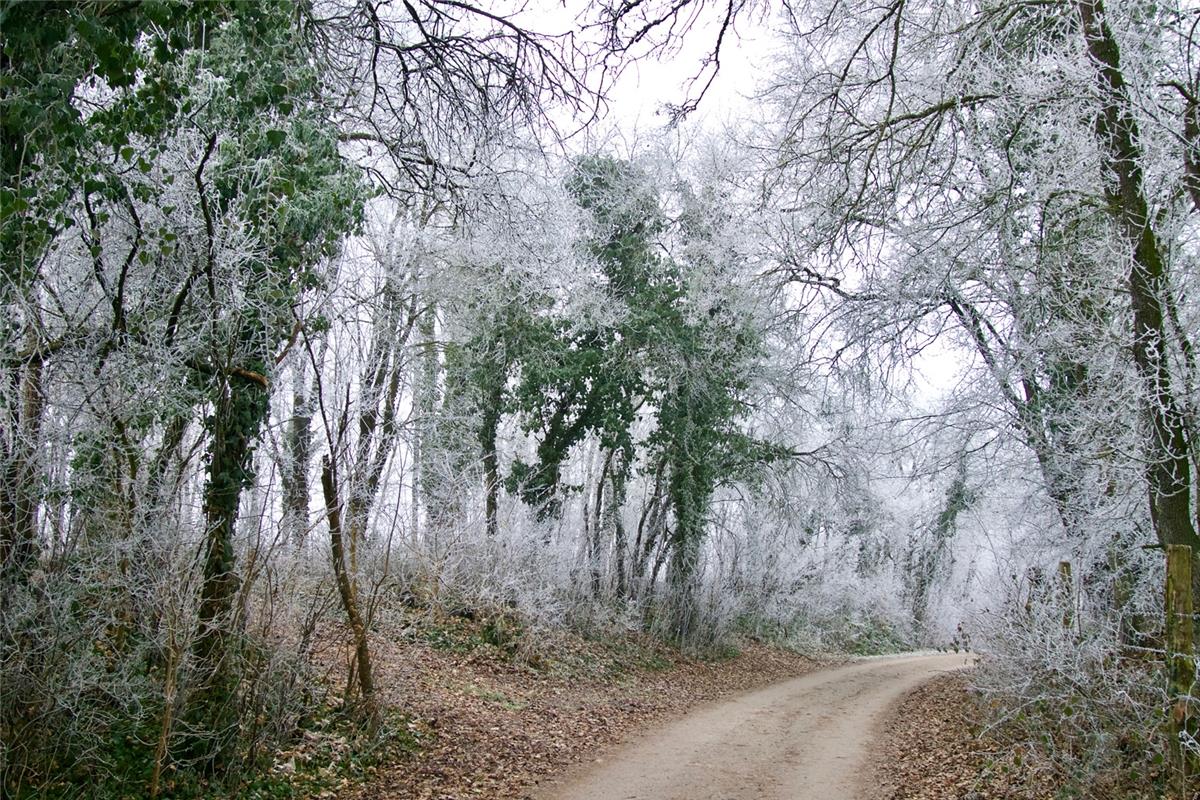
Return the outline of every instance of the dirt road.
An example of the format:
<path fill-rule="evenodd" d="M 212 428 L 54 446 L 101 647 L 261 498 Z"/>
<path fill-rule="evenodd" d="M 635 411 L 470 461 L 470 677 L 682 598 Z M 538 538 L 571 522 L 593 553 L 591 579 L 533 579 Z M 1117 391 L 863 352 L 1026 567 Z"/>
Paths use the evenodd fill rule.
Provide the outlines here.
<path fill-rule="evenodd" d="M 888 708 L 908 691 L 942 671 L 961 669 L 969 664 L 966 655 L 922 655 L 860 661 L 779 683 L 703 709 L 652 731 L 533 795 L 538 800 L 858 800 L 870 795 L 872 746 Z"/>

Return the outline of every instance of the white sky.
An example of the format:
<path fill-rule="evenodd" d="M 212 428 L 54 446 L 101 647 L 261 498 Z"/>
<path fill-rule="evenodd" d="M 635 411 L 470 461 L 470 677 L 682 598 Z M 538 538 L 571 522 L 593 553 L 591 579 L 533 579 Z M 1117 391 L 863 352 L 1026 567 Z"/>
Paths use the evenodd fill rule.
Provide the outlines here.
<path fill-rule="evenodd" d="M 664 105 L 679 105 L 688 98 L 688 81 L 701 70 L 705 56 L 711 52 L 718 32 L 721 7 L 705 8 L 692 27 L 658 58 L 648 56 L 631 60 L 617 82 L 607 89 L 608 111 L 600 126 L 615 127 L 620 134 L 628 136 L 662 126 L 668 120 L 659 113 Z M 762 65 L 769 50 L 769 21 L 762 12 L 744 13 L 733 29 L 727 32 L 722 48 L 721 69 L 693 118 L 716 126 L 749 110 L 746 96 L 754 91 L 756 75 L 765 74 L 754 67 Z M 586 37 L 579 27 L 587 21 L 577 15 L 589 13 L 574 0 L 530 0 L 529 6 L 515 18 L 522 24 L 545 33 L 575 31 L 576 35 Z"/>
<path fill-rule="evenodd" d="M 684 40 L 677 52 L 662 60 L 643 59 L 630 65 L 609 93 L 611 120 L 627 132 L 660 126 L 667 120 L 660 112 L 664 105 L 681 103 L 688 97 L 688 81 L 698 73 L 715 40 L 716 30 L 713 24 L 705 26 L 698 25 Z M 769 49 L 769 36 L 764 25 L 743 22 L 734 36 L 728 36 L 722 48 L 721 69 L 696 113 L 696 119 L 718 125 L 748 112 L 751 105 L 747 97 L 756 90 L 756 77 L 763 74 L 762 67 Z"/>
<path fill-rule="evenodd" d="M 704 13 L 677 43 L 658 58 L 645 57 L 631 61 L 615 83 L 605 92 L 608 99 L 607 113 L 584 140 L 584 147 L 595 146 L 595 138 L 604 139 L 614 135 L 628 144 L 668 123 L 663 106 L 682 104 L 700 88 L 689 81 L 699 73 L 717 38 L 721 7 L 706 9 Z M 773 55 L 779 44 L 772 32 L 774 20 L 768 13 L 758 12 L 744 14 L 726 35 L 722 48 L 720 69 L 696 111 L 689 118 L 690 125 L 713 129 L 753 118 L 758 113 L 751 98 L 763 80 L 771 76 Z M 945 342 L 937 342 L 913 359 L 912 372 L 917 397 L 926 405 L 936 404 L 960 381 L 964 365 L 963 355 Z M 522 22 L 545 32 L 579 30 L 578 8 L 567 7 L 563 0 L 532 0 Z"/>

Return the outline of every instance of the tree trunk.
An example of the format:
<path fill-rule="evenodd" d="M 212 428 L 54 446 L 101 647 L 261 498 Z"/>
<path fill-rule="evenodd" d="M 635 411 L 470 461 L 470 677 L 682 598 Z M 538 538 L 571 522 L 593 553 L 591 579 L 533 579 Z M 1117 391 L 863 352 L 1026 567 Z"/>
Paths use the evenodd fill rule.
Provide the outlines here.
<path fill-rule="evenodd" d="M 1081 0 L 1077 4 L 1083 35 L 1104 103 L 1094 125 L 1100 148 L 1109 210 L 1132 253 L 1128 283 L 1132 308 L 1134 361 L 1143 385 L 1142 402 L 1147 421 L 1145 452 L 1150 514 L 1160 545 L 1187 545 L 1200 554 L 1200 538 L 1192 524 L 1190 502 L 1191 483 L 1186 423 L 1172 386 L 1164 320 L 1163 300 L 1168 290 L 1167 263 L 1151 220 L 1144 190 L 1138 127 L 1122 73 L 1118 45 L 1105 19 L 1101 0 Z M 1200 582 L 1199 569 L 1193 579 Z"/>
<path fill-rule="evenodd" d="M 952 312 L 970 335 L 973 343 L 1013 413 L 1020 433 L 1025 444 L 1035 454 L 1045 489 L 1053 504 L 1065 532 L 1070 536 L 1075 530 L 1077 521 L 1073 511 L 1073 495 L 1076 483 L 1062 464 L 1062 456 L 1054 449 L 1046 431 L 1045 421 L 1041 414 L 1040 388 L 1033 378 L 1025 377 L 1020 381 L 1021 394 L 1013 387 L 989 341 L 984 318 L 977 308 L 967 301 L 955 290 L 949 290 L 948 304 Z"/>
<path fill-rule="evenodd" d="M 307 535 L 309 502 L 309 479 L 308 470 L 311 453 L 312 432 L 311 428 L 312 410 L 306 384 L 308 378 L 305 360 L 297 360 L 293 381 L 293 406 L 284 443 L 285 461 L 282 472 L 282 499 L 284 531 L 289 542 L 298 550 L 303 547 Z"/>
<path fill-rule="evenodd" d="M 1186 546 L 1172 545 L 1167 547 L 1167 568 L 1165 598 L 1165 630 L 1168 683 L 1168 739 L 1167 746 L 1168 762 L 1180 780 L 1181 796 L 1188 796 L 1187 787 L 1195 777 L 1200 776 L 1200 758 L 1183 745 L 1183 738 L 1194 738 L 1200 731 L 1200 718 L 1192 692 L 1196 673 L 1196 654 L 1194 634 L 1194 601 L 1191 586 L 1193 582 L 1192 567 L 1193 552 Z"/>
<path fill-rule="evenodd" d="M 668 602 L 672 632 L 681 643 L 687 643 L 698 628 L 697 587 L 697 571 L 700 547 L 700 536 L 691 523 L 676 518 L 676 527 L 672 537 L 667 579 L 669 593 Z"/>
<path fill-rule="evenodd" d="M 608 530 L 611 517 L 612 498 L 610 494 L 606 499 L 606 491 L 615 450 L 609 450 L 605 457 L 600 473 L 597 479 L 593 513 L 589 544 L 589 562 L 591 591 L 593 598 L 598 599 L 602 596 L 603 582 L 603 533 Z"/>
<path fill-rule="evenodd" d="M 637 532 L 631 555 L 632 561 L 632 579 L 629 587 L 631 599 L 637 599 L 637 594 L 641 591 L 648 564 L 661 529 L 665 462 L 661 459 L 656 466 L 654 477 L 654 487 L 651 497 L 642 510 L 637 527 Z"/>
<path fill-rule="evenodd" d="M 416 488 L 414 500 L 424 512 L 424 530 L 436 554 L 439 527 L 443 516 L 439 476 L 433 461 L 437 449 L 434 445 L 436 418 L 439 408 L 439 388 L 441 368 L 436 341 L 436 308 L 431 305 L 421 312 L 417 322 L 418 352 L 414 385 L 414 407 L 416 422 L 416 440 L 414 469 Z"/>
<path fill-rule="evenodd" d="M 675 519 L 675 526 L 670 539 L 670 568 L 668 574 L 668 584 L 670 591 L 670 605 L 674 620 L 676 634 L 681 641 L 686 641 L 697 628 L 696 581 L 702 542 L 704 538 L 709 499 L 712 491 L 700 464 L 683 452 L 676 452 L 669 482 L 668 494 Z"/>
<path fill-rule="evenodd" d="M 230 657 L 234 601 L 240 584 L 235 568 L 234 537 L 242 490 L 251 480 L 252 444 L 268 411 L 267 393 L 264 385 L 244 377 L 221 379 L 210 424 L 209 475 L 204 494 L 204 509 L 207 534 L 204 545 L 203 578 L 200 595 L 198 631 L 194 646 L 198 672 L 195 700 L 192 710 L 194 722 L 198 723 L 197 755 L 211 763 L 219 759 L 236 735 L 237 718 L 235 705 L 238 676 Z M 199 737 L 211 737 L 207 744 Z"/>
<path fill-rule="evenodd" d="M 625 490 L 626 478 L 624 459 L 620 459 L 610 474 L 610 487 L 611 495 L 608 509 L 609 525 L 613 531 L 614 543 L 615 594 L 619 598 L 624 598 L 627 593 L 627 536 L 622 515 L 622 511 L 625 501 Z"/>
<path fill-rule="evenodd" d="M 484 476 L 486 533 L 490 537 L 495 537 L 498 532 L 498 507 L 500 482 L 497 443 L 498 430 L 501 418 L 500 408 L 503 397 L 504 383 L 500 381 L 490 388 L 483 415 L 480 432 L 480 438 Z"/>
<path fill-rule="evenodd" d="M 356 673 L 368 725 L 373 734 L 378 725 L 378 710 L 375 693 L 366 625 L 358 605 L 356 588 L 347 568 L 341 517 L 341 508 L 336 481 L 336 466 L 332 456 L 328 456 L 323 460 L 321 481 L 329 528 L 332 562 L 339 594 L 354 640 Z"/>

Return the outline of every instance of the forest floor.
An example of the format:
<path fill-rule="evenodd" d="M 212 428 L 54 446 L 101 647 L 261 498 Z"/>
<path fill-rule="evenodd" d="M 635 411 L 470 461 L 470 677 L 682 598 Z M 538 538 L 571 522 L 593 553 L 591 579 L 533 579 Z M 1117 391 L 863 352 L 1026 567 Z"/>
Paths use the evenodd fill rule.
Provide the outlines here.
<path fill-rule="evenodd" d="M 606 637 L 593 640 L 553 631 L 526 632 L 503 620 L 473 620 L 453 617 L 387 632 L 373 642 L 376 682 L 385 704 L 404 715 L 400 718 L 413 742 L 412 751 L 377 761 L 361 778 L 322 789 L 313 796 L 349 800 L 463 800 L 467 798 L 516 799 L 529 797 L 538 784 L 584 760 L 593 760 L 611 744 L 702 704 L 817 670 L 827 664 L 778 648 L 751 643 L 724 657 L 706 660 L 688 657 L 648 638 L 633 636 Z"/>
<path fill-rule="evenodd" d="M 889 657 L 857 661 L 815 660 L 778 647 L 750 642 L 717 658 L 692 658 L 647 636 L 608 634 L 589 639 L 559 630 L 530 630 L 505 617 L 414 614 L 397 620 L 372 638 L 376 683 L 387 713 L 388 741 L 375 752 L 362 752 L 332 729 L 307 736 L 293 751 L 281 754 L 273 779 L 262 784 L 264 791 L 238 797 L 310 797 L 346 800 L 579 800 L 612 796 L 665 800 L 805 798 L 871 800 L 1049 800 L 1057 796 L 1054 774 L 1031 753 L 1001 742 L 980 726 L 981 709 L 970 691 L 963 656 Z M 331 686 L 348 665 L 327 656 Z M 756 780 L 756 767 L 779 776 L 778 782 Z M 1134 797 L 1123 789 L 1103 797 Z"/>
<path fill-rule="evenodd" d="M 942 675 L 915 688 L 891 709 L 883 726 L 885 733 L 879 747 L 874 781 L 876 788 L 870 800 L 1050 800 L 1057 796 L 1054 779 L 1048 770 L 1040 769 L 1034 756 L 1001 744 L 979 730 L 979 709 L 969 690 L 969 678 L 962 673 Z"/>

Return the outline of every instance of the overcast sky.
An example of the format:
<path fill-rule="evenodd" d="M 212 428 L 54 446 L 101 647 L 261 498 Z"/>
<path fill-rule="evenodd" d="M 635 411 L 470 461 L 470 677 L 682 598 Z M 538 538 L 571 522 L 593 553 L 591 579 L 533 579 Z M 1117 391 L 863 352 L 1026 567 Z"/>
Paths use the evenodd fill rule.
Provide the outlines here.
<path fill-rule="evenodd" d="M 667 120 L 659 113 L 664 105 L 677 105 L 686 100 L 689 80 L 698 73 L 715 40 L 716 28 L 711 24 L 697 27 L 684 39 L 679 51 L 669 58 L 661 60 L 643 59 L 632 64 L 609 93 L 611 120 L 629 130 L 659 126 Z M 720 71 L 696 113 L 697 119 L 718 124 L 743 114 L 750 108 L 746 97 L 754 92 L 757 77 L 762 75 L 769 48 L 769 36 L 764 25 L 747 22 L 739 26 L 738 34 L 727 38 L 722 50 Z"/>

